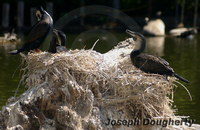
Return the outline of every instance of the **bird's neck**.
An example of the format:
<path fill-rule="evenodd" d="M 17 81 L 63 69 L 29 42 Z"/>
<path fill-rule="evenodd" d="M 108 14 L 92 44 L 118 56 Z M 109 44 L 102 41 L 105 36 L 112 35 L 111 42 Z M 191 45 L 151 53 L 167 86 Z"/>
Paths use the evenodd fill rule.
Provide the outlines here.
<path fill-rule="evenodd" d="M 53 20 L 51 16 L 45 11 L 44 14 L 43 14 L 41 19 L 44 20 L 45 20 L 49 19 L 50 23 L 54 24 L 53 23 Z"/>
<path fill-rule="evenodd" d="M 61 46 L 65 46 L 66 42 L 67 41 L 62 41 L 61 44 Z"/>
<path fill-rule="evenodd" d="M 144 37 L 142 37 L 142 41 L 139 42 L 140 47 L 138 51 L 141 53 L 145 48 L 146 44 L 146 39 L 145 41 Z"/>
<path fill-rule="evenodd" d="M 66 39 L 64 38 L 62 38 L 61 42 L 61 46 L 65 46 L 66 44 Z"/>
<path fill-rule="evenodd" d="M 138 50 L 133 50 L 130 55 L 130 57 L 134 57 L 140 54 L 141 52 Z"/>

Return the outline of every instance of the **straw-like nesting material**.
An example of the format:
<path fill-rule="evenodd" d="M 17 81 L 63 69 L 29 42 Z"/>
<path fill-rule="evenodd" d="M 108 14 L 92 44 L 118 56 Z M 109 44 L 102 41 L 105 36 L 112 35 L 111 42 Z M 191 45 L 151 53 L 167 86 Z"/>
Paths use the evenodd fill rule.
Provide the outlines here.
<path fill-rule="evenodd" d="M 64 116 L 64 107 L 70 114 L 69 110 L 76 115 L 73 119 L 76 119 L 77 125 L 70 125 L 70 122 L 61 124 L 71 128 L 84 129 L 85 127 L 81 120 L 92 123 L 92 127 L 101 129 L 110 128 L 115 129 L 113 125 L 106 126 L 107 119 L 134 119 L 153 118 L 157 117 L 162 118 L 173 118 L 174 114 L 171 108 L 172 100 L 166 95 L 173 95 L 173 90 L 174 84 L 172 83 L 176 78 L 168 78 L 168 81 L 164 76 L 156 74 L 147 74 L 136 68 L 132 65 L 129 56 L 131 49 L 127 49 L 127 46 L 123 46 L 126 44 L 129 45 L 131 41 L 128 38 L 126 41 L 122 42 L 116 47 L 108 53 L 102 54 L 92 50 L 71 50 L 67 52 L 62 52 L 53 54 L 46 52 L 34 53 L 30 53 L 26 56 L 24 56 L 26 63 L 24 70 L 25 72 L 22 77 L 22 79 L 26 85 L 27 91 L 36 94 L 32 96 L 41 95 L 37 97 L 41 99 L 39 104 L 43 104 L 42 111 L 47 110 L 56 111 L 51 115 L 57 120 L 54 122 L 64 121 L 60 119 L 59 109 Z M 44 94 L 38 94 L 39 90 L 39 86 L 43 86 L 44 84 L 48 84 L 42 92 Z M 50 96 L 46 95 L 50 89 L 54 93 Z M 137 127 L 132 125 L 131 129 Z M 56 126 L 56 128 L 60 128 L 61 127 Z M 120 127 L 126 127 L 125 125 Z"/>

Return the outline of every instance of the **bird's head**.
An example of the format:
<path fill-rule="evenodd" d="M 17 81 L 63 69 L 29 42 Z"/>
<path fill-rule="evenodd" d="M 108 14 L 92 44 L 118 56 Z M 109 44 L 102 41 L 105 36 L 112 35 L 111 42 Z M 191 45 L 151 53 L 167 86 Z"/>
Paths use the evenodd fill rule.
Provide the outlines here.
<path fill-rule="evenodd" d="M 132 37 L 135 42 L 135 46 L 134 50 L 138 50 L 140 53 L 144 50 L 146 45 L 146 41 L 143 35 L 139 33 L 131 31 L 128 29 L 127 28 L 126 33 L 127 33 L 132 36 Z"/>
<path fill-rule="evenodd" d="M 56 35 L 60 46 L 65 46 L 66 44 L 66 36 L 63 32 L 59 30 L 53 29 L 53 31 Z"/>
<path fill-rule="evenodd" d="M 38 6 L 36 12 L 36 17 L 38 20 L 39 22 L 40 18 L 41 20 L 42 14 L 44 14 L 44 10 L 42 6 Z"/>
<path fill-rule="evenodd" d="M 38 6 L 36 12 L 36 16 L 38 20 L 38 21 L 43 20 L 47 20 L 47 23 L 48 21 L 51 28 L 53 27 L 53 20 L 50 14 L 47 14 L 49 13 L 45 11 L 42 6 Z"/>

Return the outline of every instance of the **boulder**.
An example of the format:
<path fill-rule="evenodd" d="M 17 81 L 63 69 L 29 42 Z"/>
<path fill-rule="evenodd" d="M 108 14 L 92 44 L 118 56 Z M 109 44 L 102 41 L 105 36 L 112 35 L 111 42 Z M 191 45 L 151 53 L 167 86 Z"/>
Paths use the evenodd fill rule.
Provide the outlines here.
<path fill-rule="evenodd" d="M 165 34 L 165 26 L 164 22 L 160 19 L 155 19 L 157 20 L 151 20 L 147 23 L 148 24 L 144 26 L 143 29 L 143 33 L 144 35 L 157 36 L 164 36 Z"/>

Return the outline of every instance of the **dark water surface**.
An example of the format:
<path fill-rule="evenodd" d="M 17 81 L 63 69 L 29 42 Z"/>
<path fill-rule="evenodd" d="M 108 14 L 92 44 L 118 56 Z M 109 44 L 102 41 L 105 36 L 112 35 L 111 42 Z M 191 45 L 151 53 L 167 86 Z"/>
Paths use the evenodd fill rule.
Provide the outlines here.
<path fill-rule="evenodd" d="M 176 89 L 174 96 L 174 104 L 178 110 L 177 115 L 184 116 L 190 116 L 190 119 L 196 119 L 195 123 L 200 123 L 200 105 L 198 105 L 200 102 L 200 50 L 200 35 L 198 34 L 192 39 L 181 38 L 161 37 L 146 37 L 147 43 L 145 50 L 145 52 L 151 54 L 162 57 L 169 62 L 171 67 L 173 68 L 176 73 L 192 82 L 191 84 L 184 83 L 180 81 L 181 83 L 185 85 L 190 92 L 194 100 L 190 101 L 189 96 L 185 89 L 180 85 L 176 83 L 178 87 Z M 20 47 L 22 44 L 6 43 L 0 43 L 0 107 L 4 106 L 6 102 L 9 97 L 14 96 L 15 91 L 19 83 L 20 78 L 19 77 L 20 69 L 17 69 L 18 66 L 20 66 L 22 59 L 20 55 L 12 55 L 8 54 L 9 51 Z M 104 32 L 96 34 L 92 33 L 78 34 L 67 34 L 67 48 L 71 48 L 74 49 L 79 48 L 83 48 L 86 44 L 86 49 L 91 48 L 94 43 L 97 39 L 100 39 L 94 49 L 99 52 L 104 53 L 111 49 L 116 43 L 125 39 L 129 37 L 126 33 L 115 33 Z M 21 85 L 17 94 L 17 96 L 24 92 L 24 87 L 25 86 Z M 43 45 L 42 49 L 49 48 Z M 25 36 L 21 36 L 23 42 Z M 13 78 L 12 77 L 15 71 L 15 74 Z"/>

